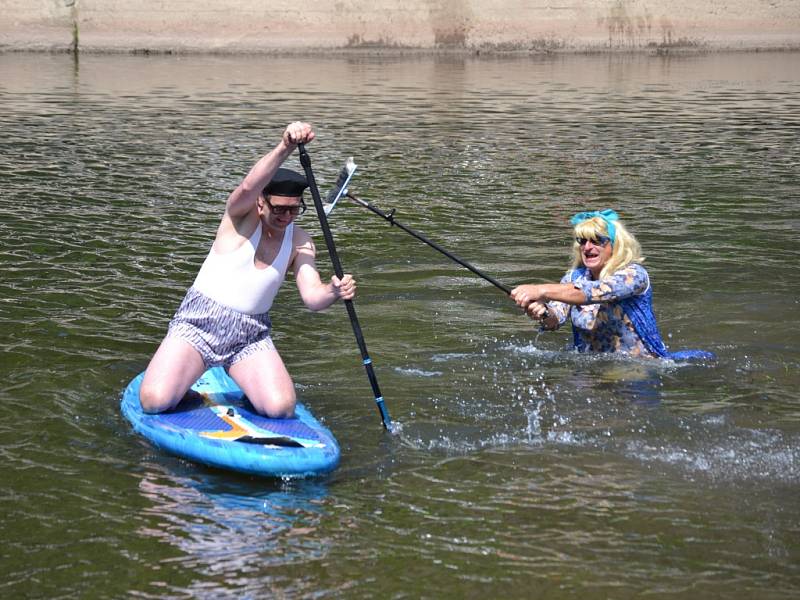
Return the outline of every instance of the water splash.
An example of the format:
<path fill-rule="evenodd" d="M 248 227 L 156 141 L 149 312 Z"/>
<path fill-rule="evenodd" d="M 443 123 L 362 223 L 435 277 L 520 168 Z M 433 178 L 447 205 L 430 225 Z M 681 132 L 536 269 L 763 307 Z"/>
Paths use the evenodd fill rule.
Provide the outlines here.
<path fill-rule="evenodd" d="M 418 368 L 409 368 L 395 367 L 394 369 L 396 372 L 406 376 L 419 377 L 438 377 L 442 375 L 442 371 L 431 371 L 425 370 Z"/>

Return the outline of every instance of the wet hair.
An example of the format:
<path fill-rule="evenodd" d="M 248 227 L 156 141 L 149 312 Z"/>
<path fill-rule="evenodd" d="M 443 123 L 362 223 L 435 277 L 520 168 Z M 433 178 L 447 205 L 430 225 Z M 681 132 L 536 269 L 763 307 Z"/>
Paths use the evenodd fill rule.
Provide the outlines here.
<path fill-rule="evenodd" d="M 621 221 L 617 220 L 614 224 L 615 228 L 615 240 L 612 245 L 612 255 L 601 271 L 599 278 L 603 278 L 633 263 L 641 263 L 645 261 L 645 257 L 641 253 L 641 247 L 634 235 L 629 232 Z M 595 217 L 581 222 L 574 226 L 574 237 L 579 238 L 584 238 L 592 240 L 597 240 L 599 236 L 610 237 L 608 231 L 606 223 L 601 217 Z M 573 243 L 573 259 L 571 268 L 576 268 L 583 265 L 581 249 L 577 241 Z"/>

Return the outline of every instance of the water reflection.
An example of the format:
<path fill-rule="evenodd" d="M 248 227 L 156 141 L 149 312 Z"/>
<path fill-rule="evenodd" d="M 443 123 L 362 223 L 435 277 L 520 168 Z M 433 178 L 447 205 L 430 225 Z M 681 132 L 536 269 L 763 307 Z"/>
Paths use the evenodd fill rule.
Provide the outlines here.
<path fill-rule="evenodd" d="M 149 505 L 143 512 L 148 523 L 139 530 L 141 534 L 167 543 L 182 551 L 181 563 L 200 572 L 207 569 L 222 571 L 230 575 L 256 571 L 264 568 L 314 560 L 324 556 L 330 551 L 318 529 L 325 516 L 328 493 L 326 484 L 311 480 L 271 481 L 238 483 L 233 479 L 212 475 L 205 477 L 197 473 L 184 476 L 172 473 L 165 469 L 154 469 L 144 474 L 139 481 L 139 492 Z"/>

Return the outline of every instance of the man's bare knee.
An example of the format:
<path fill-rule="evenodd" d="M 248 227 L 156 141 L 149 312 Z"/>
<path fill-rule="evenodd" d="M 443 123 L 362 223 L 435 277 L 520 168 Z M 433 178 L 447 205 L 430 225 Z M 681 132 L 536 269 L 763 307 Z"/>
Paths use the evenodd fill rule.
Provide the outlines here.
<path fill-rule="evenodd" d="M 173 407 L 178 401 L 170 391 L 159 385 L 149 384 L 144 381 L 140 389 L 140 401 L 142 409 L 145 413 L 158 413 L 163 412 Z"/>
<path fill-rule="evenodd" d="M 294 407 L 282 407 L 276 410 L 271 410 L 266 414 L 269 418 L 278 419 L 288 419 L 294 417 Z"/>
<path fill-rule="evenodd" d="M 296 401 L 296 397 L 293 392 L 281 395 L 273 395 L 269 398 L 264 400 L 260 405 L 255 407 L 257 411 L 270 418 L 280 419 L 291 418 L 294 416 Z"/>

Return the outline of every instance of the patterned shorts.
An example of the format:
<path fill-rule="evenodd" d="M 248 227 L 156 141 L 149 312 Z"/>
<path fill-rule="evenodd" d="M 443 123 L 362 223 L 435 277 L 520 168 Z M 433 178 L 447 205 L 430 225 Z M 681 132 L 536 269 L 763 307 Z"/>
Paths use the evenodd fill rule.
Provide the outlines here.
<path fill-rule="evenodd" d="M 170 323 L 167 337 L 174 337 L 184 340 L 197 350 L 208 367 L 220 365 L 227 367 L 261 350 L 274 350 L 274 345 L 270 337 L 271 321 L 268 313 L 253 315 L 239 312 L 214 301 L 193 288 L 190 288 Z"/>

